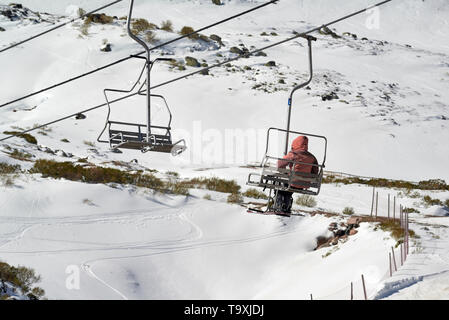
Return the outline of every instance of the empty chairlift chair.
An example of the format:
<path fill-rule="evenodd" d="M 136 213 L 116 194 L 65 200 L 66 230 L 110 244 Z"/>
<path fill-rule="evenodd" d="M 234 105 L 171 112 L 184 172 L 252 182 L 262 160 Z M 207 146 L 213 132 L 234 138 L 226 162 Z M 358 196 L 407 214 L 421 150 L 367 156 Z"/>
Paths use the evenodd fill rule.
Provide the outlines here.
<path fill-rule="evenodd" d="M 108 107 L 108 111 L 106 123 L 104 128 L 97 139 L 98 142 L 109 143 L 112 150 L 123 149 L 131 149 L 140 150 L 144 152 L 152 151 L 157 152 L 170 153 L 175 156 L 186 150 L 186 145 L 184 139 L 173 142 L 171 134 L 171 127 L 172 115 L 166 100 L 163 96 L 150 93 L 150 75 L 152 67 L 156 61 L 168 61 L 172 59 L 158 58 L 150 61 L 150 50 L 146 43 L 136 35 L 133 34 L 130 27 L 134 0 L 131 0 L 127 24 L 127 28 L 129 36 L 146 49 L 146 57 L 135 56 L 135 58 L 145 59 L 145 64 L 136 82 L 130 90 L 105 89 L 104 93 Z M 146 96 L 146 124 L 121 121 L 114 121 L 110 120 L 111 109 L 108 97 L 108 93 L 112 92 L 121 93 L 130 93 L 136 88 L 145 73 L 147 78 L 137 91 L 138 95 Z M 151 110 L 152 98 L 160 100 L 163 104 L 169 116 L 168 122 L 165 126 L 153 125 L 151 122 Z M 108 133 L 108 140 L 100 139 L 106 130 Z M 143 90 L 145 86 L 147 90 Z"/>

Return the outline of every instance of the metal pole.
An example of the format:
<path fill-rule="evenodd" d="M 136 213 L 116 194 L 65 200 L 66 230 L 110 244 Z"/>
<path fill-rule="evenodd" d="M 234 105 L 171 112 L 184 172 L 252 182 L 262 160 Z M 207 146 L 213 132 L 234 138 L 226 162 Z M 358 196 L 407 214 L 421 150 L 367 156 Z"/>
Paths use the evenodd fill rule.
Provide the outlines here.
<path fill-rule="evenodd" d="M 376 191 L 376 221 L 377 219 L 377 207 L 379 204 L 379 192 Z"/>
<path fill-rule="evenodd" d="M 397 271 L 397 267 L 395 259 L 394 249 L 395 248 L 391 247 L 392 255 L 392 257 L 394 265 L 395 271 Z"/>
<path fill-rule="evenodd" d="M 133 34 L 131 30 L 131 23 L 134 1 L 134 0 L 130 1 L 129 13 L 127 23 L 127 28 L 128 34 L 131 38 L 142 46 L 145 50 L 147 55 L 146 60 L 146 66 L 147 70 L 146 75 L 146 79 L 147 111 L 147 133 L 146 138 L 147 142 L 150 142 L 151 126 L 151 98 L 150 89 L 151 91 L 150 82 L 151 61 L 150 56 L 150 49 L 145 42 L 136 35 Z"/>
<path fill-rule="evenodd" d="M 401 261 L 401 266 L 403 266 L 404 259 L 403 258 L 403 243 L 401 243 L 400 247 Z"/>
<path fill-rule="evenodd" d="M 311 300 L 313 300 L 313 297 L 311 293 L 310 296 Z"/>
<path fill-rule="evenodd" d="M 390 194 L 388 194 L 388 220 L 390 220 Z"/>
<path fill-rule="evenodd" d="M 305 82 L 293 88 L 293 89 L 290 94 L 290 96 L 288 102 L 288 107 L 287 127 L 286 138 L 284 155 L 288 154 L 289 146 L 289 134 L 291 117 L 292 101 L 294 92 L 306 86 L 312 81 L 313 75 L 312 49 L 312 41 L 316 41 L 317 39 L 316 38 L 312 36 L 306 35 L 305 38 L 306 38 L 308 42 L 309 68 L 309 79 Z"/>
<path fill-rule="evenodd" d="M 371 207 L 370 215 L 372 218 L 374 206 L 375 190 L 375 186 L 373 186 L 372 200 Z"/>
<path fill-rule="evenodd" d="M 407 231 L 407 254 L 409 254 L 410 237 L 408 231 L 408 212 L 406 215 L 407 223 L 406 222 Z"/>
<path fill-rule="evenodd" d="M 362 280 L 364 295 L 365 300 L 367 300 L 367 296 L 365 282 L 363 274 L 361 276 Z"/>
<path fill-rule="evenodd" d="M 353 282 L 351 282 L 351 298 L 349 299 L 353 300 Z"/>
<path fill-rule="evenodd" d="M 389 254 L 389 263 L 390 277 L 392 276 L 392 262 L 391 251 Z"/>
<path fill-rule="evenodd" d="M 395 216 L 396 202 L 396 196 L 394 196 L 393 207 L 393 220 L 395 220 Z"/>

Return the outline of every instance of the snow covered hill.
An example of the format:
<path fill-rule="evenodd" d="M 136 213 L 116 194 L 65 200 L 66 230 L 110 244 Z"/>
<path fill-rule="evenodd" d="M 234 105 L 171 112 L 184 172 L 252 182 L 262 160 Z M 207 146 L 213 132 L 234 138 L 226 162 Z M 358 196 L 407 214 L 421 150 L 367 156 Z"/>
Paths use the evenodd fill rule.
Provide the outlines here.
<path fill-rule="evenodd" d="M 42 286 L 49 298 L 78 299 L 210 298 L 217 299 L 251 298 L 306 299 L 313 293 L 316 298 L 346 298 L 350 281 L 360 286 L 360 274 L 366 275 L 370 297 L 427 298 L 426 292 L 414 295 L 399 290 L 401 283 L 433 284 L 432 272 L 446 279 L 444 263 L 416 270 L 413 277 L 427 280 L 413 282 L 405 276 L 388 283 L 386 253 L 396 241 L 370 223 L 363 223 L 358 233 L 333 249 L 314 250 L 317 236 L 327 235 L 329 223 L 343 219 L 307 214 L 289 219 L 250 215 L 240 206 L 226 203 L 227 193 L 192 189 L 190 197 L 155 193 L 130 185 L 114 186 L 53 179 L 21 173 L 0 185 L 0 260 L 32 267 L 42 276 Z M 329 140 L 326 169 L 366 176 L 406 180 L 449 179 L 449 90 L 448 2 L 443 0 L 396 1 L 331 27 L 334 34 L 314 33 L 314 79 L 308 88 L 295 94 L 291 129 L 327 136 Z M 244 191 L 250 164 L 259 163 L 265 151 L 266 129 L 286 126 L 287 99 L 292 86 L 308 79 L 307 44 L 302 38 L 265 51 L 266 56 L 251 57 L 156 89 L 153 93 L 165 95 L 173 114 L 173 138 L 186 140 L 188 148 L 180 157 L 135 151 L 111 152 L 108 145 L 95 142 L 106 121 L 107 108 L 85 113 L 86 119 L 69 119 L 31 133 L 37 140 L 37 145 L 16 137 L 0 143 L 0 162 L 19 165 L 29 170 L 37 158 L 116 167 L 126 162 L 132 170 L 157 169 L 157 175 L 165 179 L 174 171 L 183 178 L 212 177 L 235 179 Z M 127 36 L 125 28 L 128 0 L 102 11 L 116 19 L 106 24 L 77 22 L 0 54 L 0 104 L 141 51 L 140 47 Z M 371 5 L 376 1 L 282 0 L 259 11 L 203 32 L 203 36 L 217 35 L 222 41 L 185 39 L 155 51 L 153 57 L 163 56 L 177 59 L 175 64 L 159 62 L 152 71 L 151 83 L 155 85 L 199 69 L 186 64 L 185 57 L 194 57 L 201 65 L 209 65 L 237 55 L 230 48 L 253 49 L 263 47 Z M 131 89 L 142 67 L 142 60 L 134 59 L 47 92 L 0 108 L 0 132 L 19 131 L 104 103 L 103 88 Z M 136 0 L 135 16 L 160 26 L 169 19 L 173 24 L 173 32 L 155 28 L 153 45 L 175 38 L 183 26 L 199 28 L 260 4 L 265 1 L 225 1 L 221 7 L 204 0 Z M 23 0 L 15 16 L 0 14 L 0 49 L 76 16 L 79 8 L 89 11 L 106 3 L 102 0 Z M 366 186 L 325 184 L 317 201 L 316 210 L 339 213 L 348 205 L 358 213 L 370 214 L 372 188 Z M 386 215 L 385 194 L 394 194 L 402 204 L 421 211 L 411 215 L 417 231 L 432 219 L 431 215 L 445 216 L 449 209 L 442 204 L 426 207 L 410 192 L 381 188 L 381 215 Z M 143 98 L 134 98 L 112 105 L 111 120 L 140 121 L 145 118 Z M 422 230 L 422 240 L 415 243 L 416 253 L 447 261 L 447 251 L 431 251 L 427 241 L 437 240 Z M 420 191 L 420 197 L 428 196 L 444 202 L 449 198 L 449 191 Z M 163 105 L 156 105 L 151 119 L 161 124 L 168 120 Z M 312 139 L 310 150 L 322 157 L 322 146 Z M 0 12 L 9 10 L 8 3 L 0 2 Z M 437 224 L 447 226 L 446 217 L 440 217 Z M 447 241 L 447 233 L 440 233 L 442 245 Z M 278 137 L 278 150 L 282 149 L 283 137 Z M 110 53 L 99 50 L 110 43 Z M 338 278 L 326 272 L 337 269 Z M 68 283 L 78 275 L 80 282 Z M 440 297 L 447 298 L 442 287 Z"/>

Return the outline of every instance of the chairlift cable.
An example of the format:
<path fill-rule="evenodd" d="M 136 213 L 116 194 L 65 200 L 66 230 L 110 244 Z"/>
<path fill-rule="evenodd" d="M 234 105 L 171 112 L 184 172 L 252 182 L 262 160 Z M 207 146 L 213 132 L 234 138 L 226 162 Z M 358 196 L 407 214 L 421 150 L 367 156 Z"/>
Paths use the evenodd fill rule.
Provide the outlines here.
<path fill-rule="evenodd" d="M 145 53 L 145 51 L 141 51 L 136 54 L 133 54 L 127 57 L 118 60 L 74 77 L 68 79 L 59 83 L 50 86 L 31 93 L 16 99 L 7 102 L 0 105 L 0 108 L 4 107 L 11 104 L 31 97 L 63 85 L 100 71 L 106 69 L 115 65 L 126 61 L 137 56 L 139 56 Z M 172 43 L 199 33 L 200 32 L 228 21 L 232 20 L 241 16 L 262 8 L 268 5 L 273 4 L 278 2 L 280 0 L 272 0 L 268 2 L 237 14 L 215 23 L 199 29 L 195 31 L 168 41 L 151 48 L 150 47 L 150 51 L 153 51 L 167 45 Z"/>
<path fill-rule="evenodd" d="M 392 1 L 393 0 L 386 0 L 338 19 L 310 30 L 278 42 L 259 49 L 257 49 L 246 54 L 233 58 L 227 60 L 212 66 L 201 69 L 200 70 L 181 77 L 176 78 L 151 87 L 150 89 L 154 89 L 194 75 L 199 73 L 222 65 L 256 53 L 285 43 L 292 40 L 299 38 L 321 29 L 342 21 L 380 6 Z M 32 131 L 37 130 L 64 120 L 66 120 L 81 113 L 86 113 L 102 107 L 107 106 L 107 102 L 84 110 L 78 112 L 52 121 L 39 126 L 10 135 L 0 139 L 0 142 L 19 136 Z M 111 101 L 108 103 L 111 104 L 120 101 L 145 92 L 146 91 L 138 91 Z"/>

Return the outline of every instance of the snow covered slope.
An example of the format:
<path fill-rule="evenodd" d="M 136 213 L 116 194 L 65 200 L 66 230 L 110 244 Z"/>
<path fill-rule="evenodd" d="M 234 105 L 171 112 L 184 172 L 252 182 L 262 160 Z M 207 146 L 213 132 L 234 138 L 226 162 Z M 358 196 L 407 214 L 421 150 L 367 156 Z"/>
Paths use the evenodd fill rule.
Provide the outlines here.
<path fill-rule="evenodd" d="M 213 202 L 202 198 L 206 192 L 191 190 L 195 197 L 154 195 L 130 186 L 110 187 L 21 175 L 10 187 L 0 186 L 0 258 L 11 264 L 29 265 L 44 277 L 42 285 L 49 298 L 103 299 L 128 298 L 308 298 L 311 292 L 317 298 L 346 298 L 350 281 L 359 285 L 360 273 L 366 274 L 371 298 L 376 296 L 377 285 L 384 280 L 387 269 L 385 254 L 394 242 L 380 231 L 374 232 L 371 225 L 362 225 L 359 233 L 335 251 L 313 251 L 316 237 L 325 234 L 332 219 L 321 216 L 293 217 L 289 220 L 276 217 L 251 216 L 240 206 L 226 204 L 226 195 L 211 193 Z M 449 180 L 447 165 L 449 157 L 449 90 L 448 2 L 443 0 L 396 0 L 376 11 L 336 24 L 332 29 L 339 37 L 316 33 L 318 40 L 314 45 L 314 78 L 309 89 L 295 93 L 291 129 L 325 135 L 329 142 L 326 169 L 363 175 L 417 181 L 434 178 Z M 33 133 L 39 143 L 34 146 L 17 137 L 0 143 L 0 162 L 19 163 L 7 155 L 14 149 L 29 154 L 32 160 L 43 158 L 61 161 L 85 159 L 96 164 L 135 160 L 144 168 L 178 172 L 182 177 L 217 176 L 245 184 L 249 169 L 242 166 L 259 162 L 265 150 L 266 130 L 270 127 L 286 127 L 287 96 L 293 86 L 308 78 L 306 41 L 296 40 L 265 51 L 267 56 L 251 57 L 211 71 L 207 76 L 199 75 L 159 88 L 153 92 L 165 95 L 173 113 L 174 138 L 186 138 L 188 150 L 179 157 L 130 151 L 119 154 L 111 152 L 108 145 L 95 142 L 106 120 L 106 107 L 87 113 L 85 120 L 69 119 Z M 140 47 L 126 36 L 123 19 L 110 24 L 92 24 L 84 35 L 81 22 L 74 23 L 26 44 L 0 54 L 0 104 L 140 51 Z M 208 65 L 236 55 L 230 52 L 230 47 L 259 48 L 330 21 L 374 3 L 376 1 L 282 0 L 277 4 L 206 31 L 204 35 L 216 34 L 222 38 L 223 45 L 186 39 L 155 52 L 153 57 L 169 55 L 181 62 L 189 55 Z M 130 89 L 142 67 L 142 60 L 134 59 L 82 79 L 0 109 L 0 132 L 26 129 L 104 102 L 103 88 Z M 172 20 L 175 32 L 155 31 L 159 43 L 177 37 L 182 26 L 201 27 L 259 4 L 264 1 L 225 1 L 225 5 L 217 6 L 206 0 L 136 0 L 135 16 L 160 25 L 163 21 Z M 317 200 L 319 210 L 338 212 L 350 205 L 359 213 L 370 213 L 371 188 L 360 186 L 325 186 Z M 63 22 L 80 7 L 88 11 L 105 4 L 105 0 L 23 0 L 22 4 L 48 20 Z M 52 26 L 49 22 L 33 23 L 29 18 L 12 19 L 0 14 L 0 49 Z M 144 121 L 144 98 L 113 104 L 111 119 L 124 121 Z M 160 62 L 153 69 L 151 81 L 154 85 L 199 69 L 187 66 L 185 72 Z M 127 14 L 128 0 L 103 11 L 120 18 Z M 81 278 L 80 289 L 67 290 L 66 279 L 78 270 Z M 413 277 L 433 285 L 432 270 L 418 269 Z M 162 124 L 167 118 L 162 107 L 156 104 L 152 119 Z M 376 297 L 409 297 L 391 290 L 393 281 Z M 320 156 L 321 146 L 312 139 L 310 150 Z M 443 263 L 434 268 L 444 278 L 446 274 Z M 111 44 L 112 52 L 99 51 L 105 42 Z M 444 201 L 449 193 L 429 193 Z M 412 205 L 416 200 L 410 197 L 401 199 L 405 205 Z M 20 161 L 22 168 L 31 168 L 32 162 Z M 338 278 L 326 273 L 329 269 L 338 271 Z M 437 209 L 428 207 L 426 214 L 435 214 Z M 276 67 L 265 66 L 268 61 L 275 61 Z M 447 251 L 435 259 L 446 259 Z M 280 151 L 284 137 L 278 137 Z M 446 215 L 447 210 L 439 208 L 440 215 Z M 418 224 L 423 215 L 416 215 Z"/>

